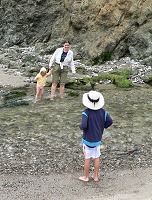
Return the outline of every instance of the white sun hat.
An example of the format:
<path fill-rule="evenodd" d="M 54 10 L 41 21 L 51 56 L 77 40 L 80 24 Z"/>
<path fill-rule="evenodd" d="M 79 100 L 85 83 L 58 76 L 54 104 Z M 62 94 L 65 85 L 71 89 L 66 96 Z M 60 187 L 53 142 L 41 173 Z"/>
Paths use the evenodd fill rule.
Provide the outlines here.
<path fill-rule="evenodd" d="M 83 94 L 82 102 L 84 106 L 93 110 L 97 110 L 103 107 L 104 105 L 104 98 L 102 94 L 98 92 L 94 91 L 90 91 L 90 92 Z"/>
<path fill-rule="evenodd" d="M 46 72 L 47 71 L 45 67 L 42 67 L 40 70 L 40 72 Z"/>

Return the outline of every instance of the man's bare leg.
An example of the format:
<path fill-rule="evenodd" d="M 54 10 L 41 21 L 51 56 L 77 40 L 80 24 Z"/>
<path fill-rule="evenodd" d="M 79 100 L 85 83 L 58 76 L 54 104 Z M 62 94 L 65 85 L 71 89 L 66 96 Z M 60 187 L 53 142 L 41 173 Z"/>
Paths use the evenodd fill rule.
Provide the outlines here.
<path fill-rule="evenodd" d="M 64 85 L 60 85 L 60 89 L 59 92 L 60 98 L 64 98 L 64 97 L 63 94 L 64 96 L 64 92 L 65 86 Z"/>
<path fill-rule="evenodd" d="M 52 83 L 51 90 L 51 95 L 50 100 L 53 100 L 55 93 L 57 85 L 57 83 Z"/>

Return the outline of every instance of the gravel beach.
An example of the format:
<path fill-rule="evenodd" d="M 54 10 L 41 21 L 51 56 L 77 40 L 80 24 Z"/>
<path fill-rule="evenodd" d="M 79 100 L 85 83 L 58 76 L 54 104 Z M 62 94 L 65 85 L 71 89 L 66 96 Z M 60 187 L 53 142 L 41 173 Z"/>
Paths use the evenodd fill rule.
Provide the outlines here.
<path fill-rule="evenodd" d="M 78 173 L 70 174 L 51 174 L 47 176 L 34 176 L 12 175 L 0 175 L 0 199 L 3 200 L 60 200 L 58 199 L 67 200 L 121 200 L 130 200 L 128 199 L 137 200 L 152 200 L 152 167 L 147 169 L 122 170 L 103 173 L 102 171 L 100 174 L 100 181 L 95 183 L 92 179 L 87 183 L 82 182 L 77 178 L 83 174 Z"/>
<path fill-rule="evenodd" d="M 76 172 L 72 174 L 62 173 L 64 174 L 57 174 L 41 175 L 37 176 L 33 175 L 23 176 L 25 175 L 7 174 L 0 174 L 0 200 L 60 200 L 58 199 L 67 200 L 101 200 L 130 200 L 128 199 L 137 200 L 152 200 L 152 168 L 147 168 L 145 169 L 141 168 L 130 170 L 123 169 L 125 170 L 100 171 L 100 181 L 96 184 L 92 179 L 87 183 L 82 182 L 77 178 L 84 172 Z M 0 66 L 0 81 L 1 85 L 6 84 L 12 86 L 21 86 L 25 85 L 25 78 L 20 75 L 15 76 L 14 74 L 5 73 L 4 71 Z"/>

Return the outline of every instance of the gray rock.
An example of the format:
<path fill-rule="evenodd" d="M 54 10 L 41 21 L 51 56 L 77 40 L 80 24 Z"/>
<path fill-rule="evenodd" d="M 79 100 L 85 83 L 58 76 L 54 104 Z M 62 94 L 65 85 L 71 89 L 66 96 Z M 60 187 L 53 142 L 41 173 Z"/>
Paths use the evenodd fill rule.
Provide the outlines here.
<path fill-rule="evenodd" d="M 52 52 L 58 46 L 59 46 L 64 39 L 71 39 L 76 59 L 89 60 L 90 63 L 98 61 L 103 62 L 109 59 L 119 59 L 128 56 L 134 59 L 142 59 L 145 65 L 152 65 L 151 55 L 152 51 L 151 32 L 152 32 L 151 25 L 151 19 L 152 7 L 150 1 L 145 1 L 138 4 L 136 0 L 126 1 L 115 1 L 112 3 L 104 0 L 88 1 L 63 1 L 59 0 L 57 1 L 53 0 L 49 1 L 41 0 L 15 1 L 3 0 L 0 7 L 1 15 L 0 24 L 1 22 L 0 41 L 1 46 L 8 47 L 15 45 L 30 46 L 42 43 L 43 48 L 38 49 L 44 54 Z"/>

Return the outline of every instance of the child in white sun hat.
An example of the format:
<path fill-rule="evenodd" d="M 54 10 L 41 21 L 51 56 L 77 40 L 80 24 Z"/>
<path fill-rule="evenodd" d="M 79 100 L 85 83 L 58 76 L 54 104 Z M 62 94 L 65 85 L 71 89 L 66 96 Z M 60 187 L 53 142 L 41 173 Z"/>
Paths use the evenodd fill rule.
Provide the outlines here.
<path fill-rule="evenodd" d="M 47 76 L 51 75 L 51 70 L 49 70 L 48 74 L 47 71 L 45 67 L 43 67 L 39 70 L 41 71 L 36 75 L 37 76 L 33 79 L 37 81 L 36 90 L 36 94 L 35 98 L 36 100 L 41 99 L 43 99 L 44 93 L 44 87 L 46 83 L 46 80 Z"/>
<path fill-rule="evenodd" d="M 104 130 L 104 128 L 107 128 L 112 125 L 113 122 L 112 119 L 106 111 L 102 108 L 104 105 L 104 98 L 102 94 L 96 91 L 91 91 L 89 92 L 84 94 L 82 100 L 83 106 L 87 107 L 82 113 L 82 117 L 80 127 L 81 130 L 83 130 L 82 143 L 83 143 L 84 163 L 84 176 L 79 177 L 79 179 L 86 182 L 89 181 L 89 177 L 90 165 L 91 157 L 94 161 L 94 172 L 93 177 L 94 181 L 99 181 L 98 172 L 99 172 L 100 162 L 100 149 L 101 141 Z"/>

